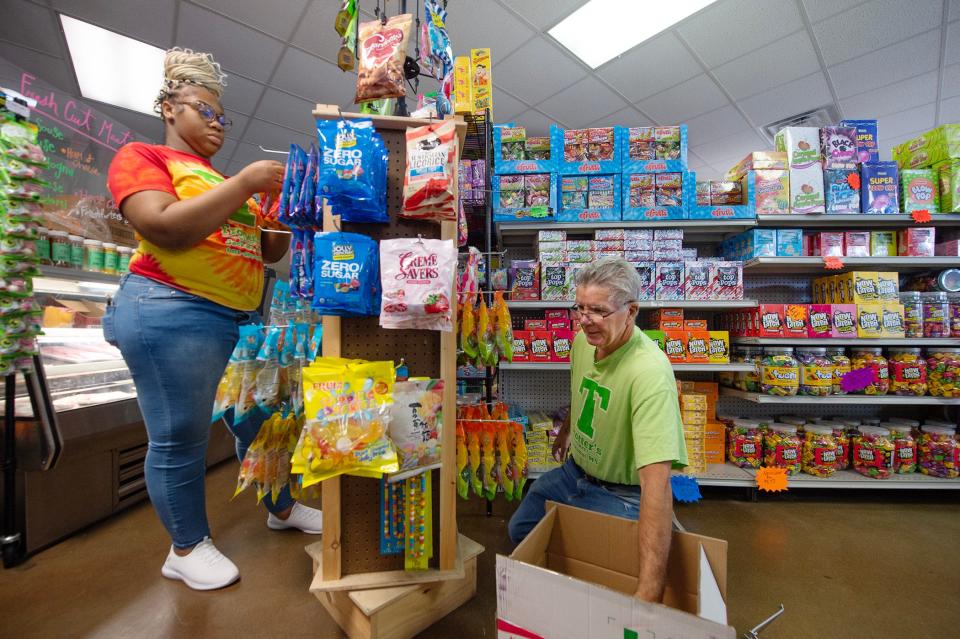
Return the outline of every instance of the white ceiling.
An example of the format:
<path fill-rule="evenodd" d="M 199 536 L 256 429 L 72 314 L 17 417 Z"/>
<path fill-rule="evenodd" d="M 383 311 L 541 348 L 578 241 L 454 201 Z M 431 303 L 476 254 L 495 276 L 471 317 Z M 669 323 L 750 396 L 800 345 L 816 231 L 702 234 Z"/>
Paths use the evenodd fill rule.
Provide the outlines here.
<path fill-rule="evenodd" d="M 486 45 L 492 49 L 495 121 L 516 121 L 535 133 L 544 133 L 552 121 L 566 127 L 687 123 L 690 130 L 690 167 L 708 177 L 722 173 L 747 152 L 768 147 L 757 128 L 805 110 L 832 104 L 845 118 L 879 118 L 881 152 L 939 123 L 960 121 L 960 0 L 722 0 L 593 71 L 556 44 L 545 32 L 581 5 L 585 0 L 449 0 L 448 25 L 455 53 Z M 331 25 L 340 0 L 5 0 L 4 20 L 0 22 L 0 55 L 67 92 L 78 94 L 56 12 L 63 13 L 165 48 L 176 45 L 212 52 L 230 76 L 224 102 L 235 124 L 215 163 L 230 174 L 265 154 L 257 147 L 284 148 L 291 142 L 308 143 L 313 134 L 310 110 L 317 101 L 351 108 L 356 76 L 342 73 L 334 64 L 340 42 Z M 95 107 L 148 137 L 158 139 L 162 132 L 158 119 L 97 103 Z M 358 0 L 365 14 L 371 14 L 375 0 Z M 395 14 L 399 2 L 390 0 L 388 10 Z"/>

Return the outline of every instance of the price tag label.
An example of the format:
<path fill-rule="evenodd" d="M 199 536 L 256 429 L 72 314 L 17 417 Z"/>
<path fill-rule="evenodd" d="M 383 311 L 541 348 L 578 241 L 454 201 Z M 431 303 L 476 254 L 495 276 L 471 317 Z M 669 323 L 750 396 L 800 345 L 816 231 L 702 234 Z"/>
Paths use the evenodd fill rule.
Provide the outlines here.
<path fill-rule="evenodd" d="M 700 501 L 702 497 L 698 483 L 695 477 L 684 475 L 671 475 L 671 486 L 674 499 L 681 503 L 695 503 Z"/>
<path fill-rule="evenodd" d="M 931 215 L 928 209 L 921 209 L 920 210 L 916 210 L 911 213 L 913 220 L 917 223 L 927 223 L 931 221 Z"/>
<path fill-rule="evenodd" d="M 761 468 L 757 470 L 756 479 L 757 485 L 759 489 L 769 492 L 777 492 L 788 490 L 787 477 L 787 470 L 784 468 Z"/>
<path fill-rule="evenodd" d="M 844 268 L 844 263 L 841 257 L 833 256 L 825 256 L 823 259 L 824 263 L 824 267 L 829 270 L 840 270 Z"/>
<path fill-rule="evenodd" d="M 847 182 L 850 187 L 855 190 L 860 190 L 861 182 L 859 173 L 853 172 L 847 175 Z"/>

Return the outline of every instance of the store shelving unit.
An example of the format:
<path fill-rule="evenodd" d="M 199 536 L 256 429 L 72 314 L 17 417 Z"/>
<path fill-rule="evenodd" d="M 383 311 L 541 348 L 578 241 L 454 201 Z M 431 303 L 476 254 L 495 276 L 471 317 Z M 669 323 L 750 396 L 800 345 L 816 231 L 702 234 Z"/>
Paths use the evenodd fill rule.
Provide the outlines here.
<path fill-rule="evenodd" d="M 762 215 L 758 217 L 757 226 L 762 227 L 799 227 L 811 229 L 816 228 L 838 227 L 853 228 L 867 227 L 876 228 L 906 227 L 916 224 L 911 215 L 906 214 L 884 215 L 855 214 L 841 215 L 828 214 L 814 215 L 791 215 Z M 934 214 L 929 226 L 955 226 L 960 225 L 960 214 Z"/>
<path fill-rule="evenodd" d="M 815 404 L 824 405 L 914 405 L 941 406 L 960 406 L 960 398 L 947 398 L 927 396 L 914 397 L 910 396 L 885 395 L 881 396 L 875 395 L 787 396 L 775 396 L 720 387 L 720 397 L 734 397 L 758 404 L 807 405 Z"/>
<path fill-rule="evenodd" d="M 658 228 L 683 229 L 687 238 L 721 238 L 725 235 L 739 232 L 757 226 L 756 219 L 731 219 L 727 220 L 673 220 L 651 221 L 625 221 L 586 223 L 515 222 L 496 223 L 496 231 L 502 245 L 528 245 L 542 229 L 563 230 L 572 235 L 591 235 L 594 230 L 614 228 L 619 229 Z"/>
<path fill-rule="evenodd" d="M 735 363 L 700 364 L 689 363 L 675 363 L 671 365 L 675 372 L 752 372 L 755 368 L 753 364 Z M 500 362 L 500 369 L 512 371 L 539 371 L 570 370 L 570 362 Z"/>
<path fill-rule="evenodd" d="M 834 274 L 857 269 L 908 272 L 957 267 L 960 262 L 960 258 L 954 257 L 889 257 L 842 257 L 843 268 L 827 271 L 823 257 L 760 257 L 744 262 L 744 271 L 750 274 L 823 273 Z"/>
<path fill-rule="evenodd" d="M 641 309 L 678 308 L 709 311 L 748 308 L 753 308 L 757 306 L 757 301 L 753 299 L 744 299 L 742 300 L 714 300 L 706 301 L 688 300 L 682 301 L 644 300 L 637 303 Z M 541 310 L 567 308 L 573 304 L 573 300 L 557 301 L 508 301 L 507 306 L 512 310 Z"/>
<path fill-rule="evenodd" d="M 788 477 L 788 489 L 810 488 L 817 489 L 924 489 L 956 490 L 960 489 L 960 478 L 954 479 L 933 477 L 919 473 L 895 474 L 887 479 L 874 479 L 860 474 L 853 470 L 842 470 L 829 477 L 817 477 L 803 473 Z M 701 486 L 712 486 L 738 488 L 756 488 L 756 470 L 741 468 L 729 463 L 708 465 L 706 473 L 694 475 Z"/>
<path fill-rule="evenodd" d="M 960 339 L 952 338 L 852 338 L 848 339 L 838 338 L 785 338 L 731 337 L 731 344 L 736 345 L 748 345 L 753 346 L 776 345 L 801 347 L 806 346 L 826 347 L 837 346 L 901 346 L 924 347 L 960 347 Z"/>

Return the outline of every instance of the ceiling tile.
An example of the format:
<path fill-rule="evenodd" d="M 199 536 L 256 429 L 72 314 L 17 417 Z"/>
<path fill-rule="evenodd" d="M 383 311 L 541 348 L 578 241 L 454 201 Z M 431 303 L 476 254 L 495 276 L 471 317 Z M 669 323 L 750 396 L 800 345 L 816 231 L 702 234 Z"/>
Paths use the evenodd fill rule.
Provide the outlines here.
<path fill-rule="evenodd" d="M 812 73 L 821 67 L 806 29 L 796 33 L 714 69 L 714 74 L 721 85 L 735 100 L 753 95 Z"/>
<path fill-rule="evenodd" d="M 357 75 L 353 72 L 344 72 L 331 63 L 293 48 L 288 48 L 272 80 L 271 85 L 280 89 L 316 103 L 338 104 L 343 107 L 353 104 L 355 95 Z"/>
<path fill-rule="evenodd" d="M 929 130 L 935 126 L 935 117 L 936 105 L 932 103 L 878 118 L 878 136 L 881 140 L 886 137 L 894 138 L 918 130 Z"/>
<path fill-rule="evenodd" d="M 484 2 L 452 2 L 448 7 L 447 29 L 455 55 L 469 55 L 470 49 L 487 47 L 492 49 L 493 63 L 495 64 L 513 52 L 531 38 L 536 33 L 501 5 L 488 0 Z"/>
<path fill-rule="evenodd" d="M 752 127 L 734 106 L 728 105 L 686 121 L 688 129 L 688 138 L 691 144 L 704 144 L 739 133 L 751 131 Z"/>
<path fill-rule="evenodd" d="M 514 119 L 517 125 L 525 127 L 528 135 L 537 136 L 544 136 L 549 135 L 550 129 L 550 125 L 555 122 L 550 118 L 535 110 L 531 109 L 519 115 Z"/>
<path fill-rule="evenodd" d="M 163 141 L 164 133 L 163 121 L 156 115 L 149 115 L 99 102 L 90 102 L 93 107 L 109 118 L 118 122 L 144 138 L 158 143 Z"/>
<path fill-rule="evenodd" d="M 281 2 L 238 2 L 234 0 L 192 0 L 197 4 L 203 5 L 220 13 L 255 28 L 285 40 L 291 36 L 306 5 L 309 0 L 285 0 Z M 328 4 L 337 6 L 337 2 Z"/>
<path fill-rule="evenodd" d="M 864 2 L 864 0 L 802 0 L 803 5 L 811 22 L 815 23 L 842 12 Z"/>
<path fill-rule="evenodd" d="M 49 8 L 39 6 L 23 0 L 13 0 L 8 6 L 4 13 L 4 18 L 0 22 L 0 39 L 30 47 L 58 57 L 62 55 L 60 44 L 60 28 L 59 21 Z"/>
<path fill-rule="evenodd" d="M 645 100 L 636 105 L 660 124 L 669 125 L 684 122 L 688 119 L 728 104 L 728 100 L 713 80 L 712 81 L 705 73 Z"/>
<path fill-rule="evenodd" d="M 571 128 L 580 128 L 586 126 L 590 121 L 600 116 L 605 116 L 622 109 L 629 104 L 620 96 L 594 77 L 589 76 L 538 105 L 541 110 L 550 114 Z"/>
<path fill-rule="evenodd" d="M 127 0 L 123 2 L 117 2 L 113 0 L 87 0 L 80 2 L 73 0 L 54 0 L 52 4 L 54 8 L 65 14 L 130 37 L 135 38 L 165 49 L 171 46 L 176 0 Z M 179 23 L 183 24 L 184 14 L 181 10 Z M 204 42 L 200 38 L 197 47 Z M 199 49 L 207 52 L 208 47 Z"/>
<path fill-rule="evenodd" d="M 947 46 L 945 54 L 944 64 L 949 64 L 960 63 L 960 21 L 956 21 L 949 24 L 947 28 Z"/>
<path fill-rule="evenodd" d="M 229 109 L 224 109 L 225 114 L 233 123 L 229 132 L 230 135 L 237 135 L 244 130 L 249 120 L 248 116 Z"/>
<path fill-rule="evenodd" d="M 678 25 L 677 30 L 710 68 L 717 66 L 786 36 L 803 27 L 795 0 L 723 0 Z"/>
<path fill-rule="evenodd" d="M 943 73 L 941 93 L 941 99 L 960 95 L 960 63 L 943 68 Z"/>
<path fill-rule="evenodd" d="M 737 102 L 755 125 L 762 126 L 804 111 L 832 103 L 832 97 L 822 72 L 818 72 L 766 92 Z"/>
<path fill-rule="evenodd" d="M 628 127 L 641 126 L 652 126 L 653 122 L 643 116 L 638 110 L 631 106 L 629 106 L 619 111 L 588 123 L 589 127 L 624 126 Z"/>
<path fill-rule="evenodd" d="M 332 62 L 336 60 L 342 38 L 333 30 L 334 19 L 340 8 L 340 3 L 321 0 L 316 0 L 311 3 L 309 8 L 291 40 L 292 44 Z"/>
<path fill-rule="evenodd" d="M 529 109 L 530 107 L 506 92 L 494 83 L 493 92 L 493 110 L 495 122 L 508 121 L 517 115 Z"/>
<path fill-rule="evenodd" d="M 266 122 L 252 118 L 242 141 L 243 143 L 236 151 L 231 161 L 240 159 L 250 162 L 259 159 L 267 159 L 271 157 L 257 147 L 261 145 L 267 149 L 280 150 L 288 149 L 291 143 L 296 143 L 305 148 L 313 141 L 315 136 L 311 136 L 304 133 L 293 131 L 273 123 Z"/>
<path fill-rule="evenodd" d="M 671 30 L 627 52 L 599 68 L 597 73 L 633 102 L 653 95 L 702 73 L 702 68 Z"/>
<path fill-rule="evenodd" d="M 253 112 L 264 90 L 264 86 L 254 81 L 236 74 L 226 69 L 227 78 L 222 103 L 232 111 L 249 115 Z"/>
<path fill-rule="evenodd" d="M 898 136 L 887 138 L 880 136 L 878 142 L 880 161 L 888 161 L 892 160 L 892 150 L 894 147 L 918 136 L 926 131 L 926 129 L 920 129 Z"/>
<path fill-rule="evenodd" d="M 312 112 L 316 103 L 301 99 L 279 91 L 275 89 L 267 89 L 259 108 L 255 116 L 259 119 L 276 123 L 299 131 L 311 132 L 314 127 L 314 120 Z"/>
<path fill-rule="evenodd" d="M 960 20 L 960 0 L 950 0 L 949 13 L 948 20 L 952 22 L 953 21 Z"/>
<path fill-rule="evenodd" d="M 843 116 L 850 119 L 880 117 L 936 101 L 939 76 L 938 71 L 931 71 L 912 78 L 841 100 Z"/>
<path fill-rule="evenodd" d="M 693 144 L 692 151 L 705 162 L 713 166 L 724 166 L 728 168 L 741 159 L 748 153 L 770 147 L 757 133 L 750 131 L 729 136 L 701 145 Z"/>
<path fill-rule="evenodd" d="M 0 42 L 0 57 L 39 79 L 66 93 L 73 95 L 79 95 L 79 91 L 73 71 L 67 62 L 61 58 L 51 56 L 23 48 L 16 45 Z M 17 81 L 14 87 L 19 89 L 21 75 L 17 74 Z"/>
<path fill-rule="evenodd" d="M 830 75 L 839 98 L 844 98 L 876 88 L 877 83 L 877 74 L 882 70 L 885 83 L 897 82 L 937 68 L 939 64 L 939 38 L 924 34 L 829 68 Z"/>
<path fill-rule="evenodd" d="M 584 4 L 586 0 L 500 0 L 505 4 L 532 23 L 538 29 L 545 31 L 557 24 Z"/>
<path fill-rule="evenodd" d="M 835 65 L 937 27 L 942 19 L 942 0 L 913 0 L 907 3 L 900 0 L 874 0 L 848 10 L 830 19 L 813 25 L 813 30 L 827 65 Z M 926 35 L 939 45 L 939 32 Z"/>
<path fill-rule="evenodd" d="M 573 84 L 586 76 L 585 70 L 542 37 L 537 37 L 507 57 L 494 64 L 493 77 L 498 84 L 527 103 L 535 104 Z"/>
<path fill-rule="evenodd" d="M 245 75 L 259 81 L 265 81 L 269 77 L 284 49 L 283 43 L 211 12 L 190 4 L 181 3 L 178 21 L 177 45 L 212 53 L 215 59 L 226 68 L 242 70 Z"/>
<path fill-rule="evenodd" d="M 960 122 L 960 96 L 940 101 L 940 110 L 939 119 L 936 125 L 947 123 Z"/>

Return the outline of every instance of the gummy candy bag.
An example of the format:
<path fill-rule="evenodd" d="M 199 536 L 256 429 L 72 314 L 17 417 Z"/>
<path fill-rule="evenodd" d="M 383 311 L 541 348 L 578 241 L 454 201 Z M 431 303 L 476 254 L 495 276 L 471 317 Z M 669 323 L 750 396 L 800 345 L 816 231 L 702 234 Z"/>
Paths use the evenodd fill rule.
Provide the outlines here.
<path fill-rule="evenodd" d="M 351 233 L 329 232 L 318 232 L 314 234 L 313 297 L 313 308 L 323 315 L 351 316 L 376 315 L 380 306 L 379 256 L 376 242 L 366 236 Z"/>
<path fill-rule="evenodd" d="M 494 299 L 493 312 L 495 324 L 495 335 L 496 349 L 499 355 L 498 359 L 502 359 L 512 363 L 513 355 L 513 348 L 512 350 L 513 336 L 512 321 L 509 310 L 501 290 L 494 293 Z"/>
<path fill-rule="evenodd" d="M 451 240 L 426 240 L 421 238 L 384 240 L 380 243 L 381 278 L 383 287 L 380 327 L 396 329 L 423 329 L 453 331 L 453 321 L 450 301 L 453 290 L 457 256 L 456 248 Z"/>
<path fill-rule="evenodd" d="M 270 413 L 280 400 L 280 346 L 279 342 L 284 329 L 276 326 L 270 326 L 256 359 L 259 365 L 256 377 L 256 386 L 254 392 L 254 399 L 258 407 L 266 413 Z"/>
<path fill-rule="evenodd" d="M 218 421 L 232 407 L 238 403 L 244 375 L 244 365 L 255 358 L 260 348 L 263 335 L 263 327 L 260 323 L 239 326 L 239 337 L 217 389 L 213 408 L 212 421 Z"/>
<path fill-rule="evenodd" d="M 394 389 L 394 400 L 390 413 L 391 417 L 389 431 L 390 437 L 398 451 L 401 471 L 424 468 L 439 464 L 440 460 L 442 421 L 443 381 L 429 379 L 396 382 Z"/>
<path fill-rule="evenodd" d="M 417 128 L 408 128 L 406 133 L 407 161 L 404 183 L 404 196 L 401 217 L 437 221 L 457 221 L 456 197 L 457 187 L 455 171 L 459 150 L 455 124 L 451 121 L 444 121 Z"/>
<path fill-rule="evenodd" d="M 493 327 L 490 320 L 489 310 L 485 301 L 485 297 L 481 294 L 477 314 L 478 318 L 477 325 L 477 334 L 479 361 L 483 366 L 496 366 L 496 361 L 497 348 L 496 346 Z"/>
<path fill-rule="evenodd" d="M 460 347 L 468 361 L 472 362 L 476 360 L 479 354 L 475 312 L 472 299 L 467 299 L 460 307 Z"/>

